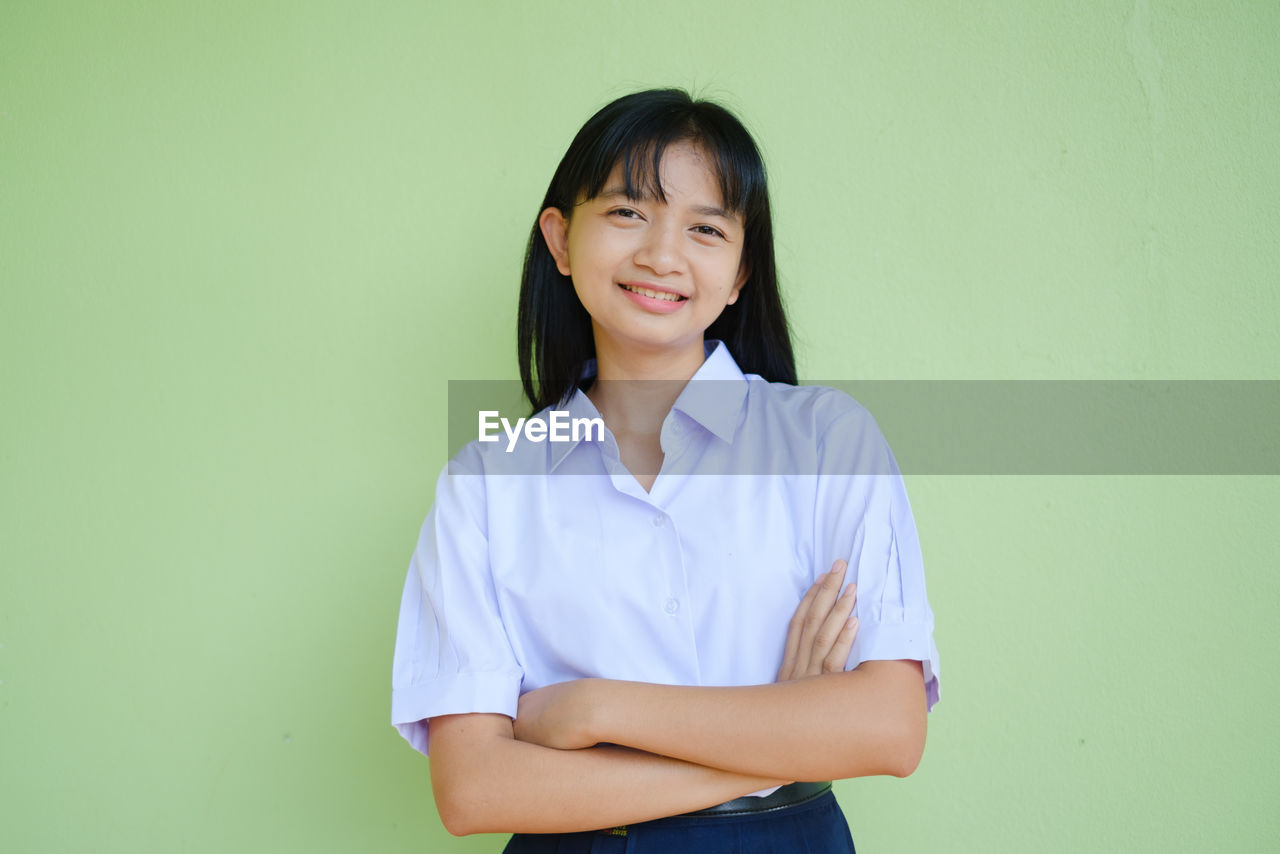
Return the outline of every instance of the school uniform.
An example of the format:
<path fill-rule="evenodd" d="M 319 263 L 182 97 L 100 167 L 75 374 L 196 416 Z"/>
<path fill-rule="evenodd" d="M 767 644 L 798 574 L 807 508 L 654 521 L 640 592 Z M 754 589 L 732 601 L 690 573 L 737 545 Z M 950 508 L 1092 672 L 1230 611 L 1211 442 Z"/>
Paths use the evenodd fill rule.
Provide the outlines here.
<path fill-rule="evenodd" d="M 662 469 L 648 493 L 621 463 L 617 444 L 607 429 L 563 441 L 471 442 L 445 468 L 411 562 L 402 599 L 393 668 L 392 722 L 416 750 L 428 752 L 428 717 L 473 712 L 515 715 L 520 693 L 584 676 L 683 685 L 725 686 L 772 683 L 781 662 L 788 623 L 804 592 L 840 558 L 850 562 L 845 584 L 857 582 L 859 630 L 846 667 L 868 660 L 914 659 L 922 662 L 929 709 L 939 700 L 938 658 L 917 533 L 897 465 L 871 415 L 851 398 L 831 388 L 790 386 L 743 374 L 723 342 L 708 341 L 705 361 L 675 402 L 661 429 Z M 710 822 L 725 836 L 731 818 L 665 819 L 628 828 L 629 851 L 637 851 L 637 836 L 702 836 L 689 825 Z M 763 820 L 744 819 L 761 828 L 818 810 L 839 811 L 829 793 Z M 575 391 L 559 406 L 574 420 L 600 417 L 585 393 Z"/>

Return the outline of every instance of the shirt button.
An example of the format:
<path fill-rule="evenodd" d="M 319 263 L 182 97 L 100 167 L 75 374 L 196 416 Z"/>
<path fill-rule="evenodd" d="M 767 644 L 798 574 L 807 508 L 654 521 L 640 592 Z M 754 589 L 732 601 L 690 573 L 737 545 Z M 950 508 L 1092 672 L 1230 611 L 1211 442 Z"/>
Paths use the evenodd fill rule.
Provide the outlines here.
<path fill-rule="evenodd" d="M 665 516 L 662 514 L 657 514 L 652 520 L 652 525 L 656 528 L 662 527 L 665 523 Z"/>
<path fill-rule="evenodd" d="M 678 612 L 680 604 L 678 600 L 674 598 L 667 598 L 664 603 L 663 608 L 664 612 L 669 615 L 674 615 Z"/>

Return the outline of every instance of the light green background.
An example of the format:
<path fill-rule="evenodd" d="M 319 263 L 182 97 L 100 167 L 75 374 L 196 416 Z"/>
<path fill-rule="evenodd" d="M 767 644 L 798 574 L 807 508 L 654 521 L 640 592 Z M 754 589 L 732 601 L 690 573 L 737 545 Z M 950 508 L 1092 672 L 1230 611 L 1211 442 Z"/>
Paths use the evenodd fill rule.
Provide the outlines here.
<path fill-rule="evenodd" d="M 993 2 L 746 4 L 740 2 L 284 3 L 4 2 L 0 11 L 0 848 L 6 852 L 494 851 L 500 838 L 451 839 L 437 823 L 426 765 L 388 726 L 390 655 L 402 576 L 443 458 L 447 379 L 513 377 L 515 294 L 523 243 L 554 165 L 582 120 L 611 97 L 648 85 L 690 85 L 735 107 L 760 138 L 772 172 L 780 262 L 805 376 L 832 378 L 1280 379 L 1280 5 L 1273 2 Z M 909 477 L 926 558 L 945 683 L 922 766 L 910 779 L 859 779 L 838 787 L 861 852 L 1260 851 L 1280 848 L 1277 716 L 1280 483 L 1276 477 Z"/>

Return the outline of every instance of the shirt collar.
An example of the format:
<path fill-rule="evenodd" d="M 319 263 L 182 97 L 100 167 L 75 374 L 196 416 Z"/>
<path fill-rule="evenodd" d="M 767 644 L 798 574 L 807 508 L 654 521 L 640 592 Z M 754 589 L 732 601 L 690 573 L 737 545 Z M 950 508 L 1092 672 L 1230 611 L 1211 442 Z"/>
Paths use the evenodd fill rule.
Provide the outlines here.
<path fill-rule="evenodd" d="M 742 407 L 747 394 L 747 383 L 744 375 L 725 344 L 717 339 L 704 342 L 706 358 L 673 405 L 673 409 L 681 412 L 727 443 L 731 443 L 743 416 Z"/>
<path fill-rule="evenodd" d="M 600 413 L 581 388 L 576 387 L 554 408 L 567 411 L 571 419 L 588 418 L 586 419 L 601 418 Z M 554 443 L 550 444 L 550 469 L 553 473 L 567 455 L 586 439 L 580 439 L 576 441 Z M 584 379 L 594 373 L 594 359 L 587 365 L 591 373 L 584 373 Z"/>
<path fill-rule="evenodd" d="M 704 341 L 704 361 L 674 403 L 673 409 L 682 413 L 725 442 L 731 443 L 743 416 L 743 404 L 747 395 L 746 378 L 725 344 L 718 340 Z M 581 388 L 575 388 L 556 408 L 567 411 L 572 419 L 601 417 L 599 412 Z M 555 469 L 582 440 L 551 444 L 551 471 Z M 584 380 L 596 373 L 595 359 L 588 362 L 583 374 Z"/>

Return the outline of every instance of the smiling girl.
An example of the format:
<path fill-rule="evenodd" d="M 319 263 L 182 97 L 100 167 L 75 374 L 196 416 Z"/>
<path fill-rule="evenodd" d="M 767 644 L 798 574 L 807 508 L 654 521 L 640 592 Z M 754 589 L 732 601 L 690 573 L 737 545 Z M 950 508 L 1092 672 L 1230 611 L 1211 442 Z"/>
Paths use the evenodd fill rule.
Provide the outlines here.
<path fill-rule="evenodd" d="M 827 781 L 855 776 L 912 773 L 924 748 L 927 710 L 938 700 L 938 667 L 917 536 L 897 466 L 873 420 L 856 402 L 831 388 L 799 387 L 774 265 L 771 219 L 763 164 L 748 131 L 725 109 L 672 89 L 627 95 L 602 109 L 579 131 L 551 181 L 530 239 L 520 295 L 519 354 L 524 388 L 535 412 L 553 408 L 605 420 L 605 436 L 557 444 L 520 443 L 513 453 L 472 442 L 449 462 L 411 563 L 401 608 L 393 681 L 393 722 L 416 748 L 431 755 L 432 786 L 440 816 L 451 833 L 511 832 L 508 851 L 791 851 L 852 851 L 854 843 Z"/>

